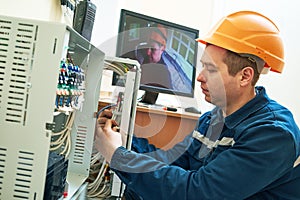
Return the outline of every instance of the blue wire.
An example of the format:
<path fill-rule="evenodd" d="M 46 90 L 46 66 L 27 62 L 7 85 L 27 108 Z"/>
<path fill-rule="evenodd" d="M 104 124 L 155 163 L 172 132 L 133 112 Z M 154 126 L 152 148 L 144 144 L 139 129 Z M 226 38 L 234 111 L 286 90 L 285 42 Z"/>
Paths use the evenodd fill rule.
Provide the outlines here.
<path fill-rule="evenodd" d="M 96 116 L 98 120 L 99 115 L 106 109 L 110 108 L 117 105 L 118 104 L 110 104 L 106 106 L 105 106 L 102 108 L 97 112 L 97 116 Z"/>

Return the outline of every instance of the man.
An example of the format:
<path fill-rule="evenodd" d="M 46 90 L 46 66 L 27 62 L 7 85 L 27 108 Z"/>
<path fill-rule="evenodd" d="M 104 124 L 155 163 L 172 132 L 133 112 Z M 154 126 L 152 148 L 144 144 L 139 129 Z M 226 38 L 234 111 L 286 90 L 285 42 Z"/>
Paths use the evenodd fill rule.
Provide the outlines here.
<path fill-rule="evenodd" d="M 150 30 L 146 48 L 143 44 L 142 49 L 137 48 L 136 56 L 140 64 L 152 63 L 156 63 L 164 65 L 166 65 L 163 59 L 162 60 L 162 55 L 164 52 L 166 48 L 167 38 L 167 29 L 161 25 L 159 24 L 155 27 L 151 27 Z"/>
<path fill-rule="evenodd" d="M 283 71 L 283 47 L 278 28 L 272 21 L 259 13 L 248 11 L 242 11 L 228 15 L 219 22 L 206 37 L 196 40 L 207 45 L 201 60 L 203 69 L 197 77 L 206 100 L 216 106 L 213 110 L 202 115 L 194 132 L 187 136 L 183 142 L 178 144 L 168 151 L 156 150 L 153 146 L 149 146 L 144 139 L 133 138 L 133 151 L 129 151 L 122 147 L 120 133 L 114 131 L 111 120 L 100 118 L 98 122 L 96 147 L 110 164 L 110 166 L 127 186 L 136 199 L 210 199 L 215 200 L 226 199 L 231 200 L 252 199 L 280 199 L 293 200 L 300 199 L 300 167 L 299 163 L 300 147 L 300 132 L 290 111 L 268 97 L 264 87 L 255 86 L 260 74 L 267 70 L 278 72 Z M 102 130 L 101 125 L 105 121 L 107 122 Z"/>
<path fill-rule="evenodd" d="M 157 24 L 147 28 L 148 35 L 147 37 L 147 41 L 139 44 L 135 49 L 135 59 L 137 59 L 141 65 L 142 74 L 140 83 L 143 84 L 161 87 L 173 90 L 173 91 L 178 92 L 189 93 L 192 89 L 191 85 L 191 81 L 184 70 L 184 64 L 179 61 L 179 57 L 182 57 L 178 53 L 174 53 L 178 56 L 171 56 L 170 52 L 175 51 L 170 47 L 169 51 L 166 50 L 167 44 L 168 39 L 172 40 L 174 30 L 170 30 L 169 37 L 168 35 L 168 28 L 160 24 Z"/>
<path fill-rule="evenodd" d="M 142 74 L 140 82 L 142 84 L 161 87 L 171 89 L 173 88 L 171 74 L 166 63 L 163 58 L 163 54 L 165 54 L 166 45 L 167 41 L 167 29 L 159 24 L 155 26 L 150 28 L 149 29 L 149 33 L 147 42 L 140 46 L 136 48 L 136 57 L 141 65 Z"/>

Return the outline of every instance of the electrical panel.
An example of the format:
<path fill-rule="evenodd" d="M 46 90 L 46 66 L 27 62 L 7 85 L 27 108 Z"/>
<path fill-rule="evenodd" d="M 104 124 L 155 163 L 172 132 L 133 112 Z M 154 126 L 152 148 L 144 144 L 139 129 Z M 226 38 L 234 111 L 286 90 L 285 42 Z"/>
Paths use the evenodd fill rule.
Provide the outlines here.
<path fill-rule="evenodd" d="M 97 48 L 66 24 L 26 19 L 0 15 L 0 138 L 0 199 L 49 199 L 44 196 L 45 186 L 52 188 L 46 182 L 49 175 L 56 174 L 52 171 L 56 165 L 62 174 L 66 174 L 66 186 L 63 199 L 76 199 L 87 191 L 91 184 L 88 180 L 91 174 L 92 162 L 95 155 L 93 148 L 95 125 L 97 119 L 98 103 L 103 69 L 113 70 L 124 77 L 123 90 L 120 94 L 119 104 L 114 114 L 120 125 L 120 132 L 123 136 L 125 147 L 130 148 L 135 118 L 137 93 L 140 79 L 140 67 L 137 61 L 126 59 L 110 57 L 105 57 L 104 53 Z M 114 182 L 109 183 L 109 195 L 118 198 L 120 194 L 122 184 L 115 175 Z M 62 161 L 60 156 L 53 158 L 60 163 L 50 163 L 51 154 L 63 155 L 66 160 Z M 64 177 L 58 182 L 64 182 Z"/>
<path fill-rule="evenodd" d="M 110 57 L 106 57 L 104 63 L 104 69 L 116 72 L 120 76 L 119 89 L 115 88 L 118 94 L 114 102 L 107 106 L 112 108 L 113 118 L 118 123 L 119 131 L 122 136 L 123 144 L 127 149 L 131 149 L 131 143 L 134 129 L 137 99 L 137 95 L 139 88 L 141 73 L 140 66 L 137 61 L 125 58 Z M 87 191 L 87 197 L 90 199 L 121 199 L 125 186 L 117 176 L 110 170 L 108 165 L 98 152 L 93 152 L 91 159 L 90 172 L 88 180 Z M 98 111 L 100 112 L 107 107 L 104 107 Z"/>

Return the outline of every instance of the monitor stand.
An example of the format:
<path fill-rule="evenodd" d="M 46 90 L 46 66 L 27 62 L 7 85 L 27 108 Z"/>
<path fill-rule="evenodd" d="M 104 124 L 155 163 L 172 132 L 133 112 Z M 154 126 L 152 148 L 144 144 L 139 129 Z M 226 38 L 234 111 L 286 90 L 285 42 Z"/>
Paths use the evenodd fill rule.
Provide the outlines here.
<path fill-rule="evenodd" d="M 141 100 L 140 101 L 140 102 L 148 104 L 155 104 L 156 101 L 158 97 L 159 93 L 155 92 L 145 91 L 145 93 L 143 95 Z"/>

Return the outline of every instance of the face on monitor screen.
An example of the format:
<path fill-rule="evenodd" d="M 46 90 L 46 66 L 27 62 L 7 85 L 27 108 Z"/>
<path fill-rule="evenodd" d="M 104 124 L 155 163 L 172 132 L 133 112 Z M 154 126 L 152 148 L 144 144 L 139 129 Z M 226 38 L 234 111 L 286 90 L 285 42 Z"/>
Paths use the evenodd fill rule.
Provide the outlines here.
<path fill-rule="evenodd" d="M 198 30 L 193 29 L 169 22 L 125 10 L 122 10 L 120 19 L 119 34 L 117 48 L 117 56 L 134 59 L 138 61 L 141 65 L 142 74 L 141 77 L 141 89 L 148 91 L 163 93 L 174 94 L 192 97 L 194 88 L 197 54 L 197 45 L 195 39 L 198 38 Z"/>

